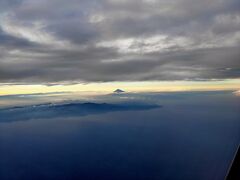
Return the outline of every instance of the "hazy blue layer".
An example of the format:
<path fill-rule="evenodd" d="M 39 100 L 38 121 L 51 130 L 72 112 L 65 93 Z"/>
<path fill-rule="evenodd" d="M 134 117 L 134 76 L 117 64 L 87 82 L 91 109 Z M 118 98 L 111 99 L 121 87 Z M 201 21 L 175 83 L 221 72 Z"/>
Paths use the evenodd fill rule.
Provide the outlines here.
<path fill-rule="evenodd" d="M 11 115 L 17 121 L 4 121 L 3 116 L 0 117 L 0 154 L 0 180 L 27 180 L 50 179 L 63 180 L 75 179 L 134 180 L 175 179 L 194 180 L 224 179 L 226 172 L 235 150 L 240 141 L 240 99 L 229 92 L 194 92 L 188 93 L 142 94 L 127 94 L 102 96 L 94 99 L 98 104 L 104 102 L 112 104 L 122 105 L 126 108 L 141 105 L 149 106 L 157 104 L 163 106 L 159 108 L 145 108 L 136 110 L 131 108 L 126 111 L 120 109 L 99 114 L 88 112 L 85 116 L 81 116 L 74 110 L 72 116 L 60 114 L 46 118 L 34 118 L 24 121 L 18 112 L 14 111 Z M 34 113 L 35 109 L 31 109 L 30 113 Z"/>

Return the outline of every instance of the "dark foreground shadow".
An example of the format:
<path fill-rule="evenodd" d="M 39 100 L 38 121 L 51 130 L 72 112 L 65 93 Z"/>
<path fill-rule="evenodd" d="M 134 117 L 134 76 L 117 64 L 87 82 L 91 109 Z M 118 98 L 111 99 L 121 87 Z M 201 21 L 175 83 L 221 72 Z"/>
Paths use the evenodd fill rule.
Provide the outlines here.
<path fill-rule="evenodd" d="M 226 180 L 240 180 L 240 145 L 239 145 L 234 158 L 232 162 L 227 175 L 225 179 Z"/>
<path fill-rule="evenodd" d="M 66 104 L 46 104 L 30 106 L 16 107 L 8 108 L 4 109 L 0 109 L 0 123 L 6 122 L 23 121 L 34 119 L 45 119 L 49 118 L 70 117 L 86 116 L 88 115 L 99 114 L 117 111 L 131 111 L 148 110 L 162 107 L 158 105 L 131 105 L 123 104 L 119 105 L 119 104 L 96 103 L 68 103 Z"/>

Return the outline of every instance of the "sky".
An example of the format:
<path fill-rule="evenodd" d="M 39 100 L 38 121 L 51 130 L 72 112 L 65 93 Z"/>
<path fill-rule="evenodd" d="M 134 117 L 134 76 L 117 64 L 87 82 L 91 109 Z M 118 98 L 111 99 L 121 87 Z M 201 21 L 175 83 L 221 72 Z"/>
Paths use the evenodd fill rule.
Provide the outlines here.
<path fill-rule="evenodd" d="M 0 0 L 0 95 L 13 94 L 64 91 L 90 91 L 95 92 L 112 91 L 116 88 L 123 88 L 130 91 L 167 91 L 240 89 L 240 0 L 234 0 L 147 0 L 35 0 Z"/>

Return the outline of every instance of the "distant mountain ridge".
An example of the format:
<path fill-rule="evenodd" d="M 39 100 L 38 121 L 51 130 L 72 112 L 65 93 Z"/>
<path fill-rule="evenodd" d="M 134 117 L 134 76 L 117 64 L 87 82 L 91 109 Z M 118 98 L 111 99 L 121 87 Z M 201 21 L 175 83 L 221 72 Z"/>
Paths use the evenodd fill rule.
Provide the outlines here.
<path fill-rule="evenodd" d="M 0 122 L 7 122 L 23 120 L 38 119 L 42 119 L 58 117 L 71 117 L 84 116 L 94 114 L 98 114 L 110 112 L 121 111 L 129 111 L 134 110 L 132 111 L 141 110 L 148 110 L 161 107 L 162 106 L 156 105 L 145 105 L 141 104 L 135 105 L 119 104 L 97 103 L 93 103 L 89 102 L 85 103 L 73 102 L 75 103 L 54 104 L 50 103 L 48 104 L 44 104 L 28 106 L 21 106 L 3 109 L 0 109 L 0 118 L 1 116 Z"/>

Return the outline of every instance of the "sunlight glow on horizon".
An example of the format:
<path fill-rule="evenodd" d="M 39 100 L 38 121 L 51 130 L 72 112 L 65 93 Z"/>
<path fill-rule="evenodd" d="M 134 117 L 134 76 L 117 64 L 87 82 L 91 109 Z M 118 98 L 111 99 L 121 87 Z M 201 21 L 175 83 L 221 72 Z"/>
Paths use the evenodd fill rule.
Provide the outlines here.
<path fill-rule="evenodd" d="M 240 90 L 240 79 L 228 79 L 230 80 L 218 81 L 156 81 L 134 82 L 115 82 L 95 83 L 83 84 L 61 85 L 55 85 L 51 86 L 43 85 L 28 85 L 0 84 L 0 95 L 26 94 L 40 93 L 63 92 L 78 92 L 84 94 L 104 94 L 113 92 L 116 89 L 122 89 L 128 92 L 163 92 L 186 91 L 198 91 L 229 90 Z"/>

